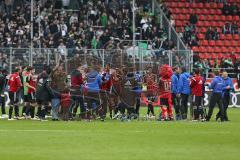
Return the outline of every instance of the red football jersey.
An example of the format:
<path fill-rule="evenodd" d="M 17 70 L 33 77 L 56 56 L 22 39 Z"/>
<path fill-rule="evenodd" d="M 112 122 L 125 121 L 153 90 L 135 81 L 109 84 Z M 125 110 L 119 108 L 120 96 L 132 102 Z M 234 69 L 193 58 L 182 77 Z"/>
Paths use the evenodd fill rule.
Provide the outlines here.
<path fill-rule="evenodd" d="M 192 95 L 198 96 L 202 96 L 203 92 L 203 83 L 204 81 L 202 77 L 198 75 L 197 75 L 193 77 L 192 77 L 190 81 L 190 84 Z"/>
<path fill-rule="evenodd" d="M 162 78 L 161 78 L 159 82 L 159 86 L 160 96 L 162 98 L 170 98 L 171 96 L 171 78 L 166 78 L 168 79 Z"/>
<path fill-rule="evenodd" d="M 29 76 L 29 82 L 28 80 L 29 85 L 35 88 L 36 88 L 36 84 L 34 80 L 33 79 L 32 75 Z M 34 89 L 30 88 L 28 88 L 28 94 L 34 93 L 36 91 Z"/>
<path fill-rule="evenodd" d="M 109 91 L 111 89 L 112 83 L 112 75 L 108 72 L 103 72 L 102 74 L 104 81 L 101 85 L 101 90 L 105 90 Z"/>
<path fill-rule="evenodd" d="M 70 107 L 71 103 L 71 97 L 69 93 L 62 93 L 61 96 L 61 101 L 60 102 L 61 106 L 66 108 Z"/>
<path fill-rule="evenodd" d="M 147 90 L 150 91 L 156 91 L 157 87 L 156 80 L 156 76 L 153 74 L 146 74 L 144 77 L 144 84 L 145 82 L 147 86 Z"/>
<path fill-rule="evenodd" d="M 19 74 L 18 73 L 14 73 L 10 75 L 8 82 L 9 87 L 9 91 L 13 92 L 17 92 L 22 85 Z"/>

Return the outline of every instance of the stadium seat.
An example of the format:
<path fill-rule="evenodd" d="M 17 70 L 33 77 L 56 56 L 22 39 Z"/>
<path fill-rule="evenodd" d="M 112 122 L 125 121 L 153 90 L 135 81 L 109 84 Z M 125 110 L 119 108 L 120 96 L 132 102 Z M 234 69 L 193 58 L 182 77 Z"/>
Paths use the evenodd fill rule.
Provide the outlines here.
<path fill-rule="evenodd" d="M 216 14 L 216 10 L 212 9 L 209 9 L 209 10 L 208 14 L 215 15 Z"/>
<path fill-rule="evenodd" d="M 224 46 L 229 47 L 232 45 L 231 42 L 232 41 L 225 40 L 224 42 Z"/>
<path fill-rule="evenodd" d="M 202 33 L 206 33 L 207 32 L 207 28 L 205 27 L 201 27 L 200 32 Z"/>
<path fill-rule="evenodd" d="M 218 15 L 214 15 L 213 18 L 213 20 L 218 21 L 219 20 L 219 16 Z"/>
<path fill-rule="evenodd" d="M 226 34 L 225 37 L 226 40 L 232 40 L 232 35 L 230 34 Z"/>
<path fill-rule="evenodd" d="M 220 47 L 216 46 L 215 48 L 214 46 L 214 52 L 217 53 L 221 53 L 222 52 Z"/>
<path fill-rule="evenodd" d="M 180 2 L 178 2 L 177 5 L 178 8 L 183 8 L 184 7 L 184 3 Z"/>
<path fill-rule="evenodd" d="M 206 17 L 206 21 L 210 21 L 213 20 L 213 16 L 211 15 L 206 15 L 208 16 L 204 16 Z"/>
<path fill-rule="evenodd" d="M 206 46 L 208 46 L 209 45 L 207 40 L 203 40 L 201 44 L 201 45 Z"/>
<path fill-rule="evenodd" d="M 220 40 L 224 40 L 225 39 L 225 35 L 224 34 L 220 34 L 220 37 L 219 35 Z"/>
<path fill-rule="evenodd" d="M 205 35 L 203 34 L 199 34 L 197 35 L 198 39 L 201 39 L 199 40 L 204 39 L 205 39 Z"/>
<path fill-rule="evenodd" d="M 203 9 L 201 8 L 205 8 L 204 7 L 203 3 L 198 3 L 197 7 Z"/>
<path fill-rule="evenodd" d="M 207 49 L 206 48 L 201 46 L 200 48 L 199 46 L 199 52 L 203 53 L 207 52 Z"/>
<path fill-rule="evenodd" d="M 207 9 L 203 9 L 202 14 L 206 15 L 210 13 L 209 12 Z"/>
<path fill-rule="evenodd" d="M 181 10 L 182 15 L 183 14 L 188 14 L 189 12 L 187 9 L 183 8 Z"/>
<path fill-rule="evenodd" d="M 233 19 L 231 15 L 228 15 L 226 18 L 227 21 L 232 21 Z"/>
<path fill-rule="evenodd" d="M 221 15 L 220 18 L 221 21 L 225 21 L 226 19 L 225 15 Z"/>
<path fill-rule="evenodd" d="M 209 43 L 209 45 L 213 47 L 214 46 L 216 45 L 214 40 L 210 40 Z"/>
<path fill-rule="evenodd" d="M 238 41 L 239 39 L 239 35 L 238 34 L 234 34 L 233 37 L 233 39 Z"/>
<path fill-rule="evenodd" d="M 208 46 L 207 49 L 208 54 L 209 53 L 213 53 L 214 51 L 212 47 Z"/>
<path fill-rule="evenodd" d="M 233 21 L 239 21 L 240 17 L 239 19 L 239 16 L 233 16 Z"/>
<path fill-rule="evenodd" d="M 222 13 L 221 9 L 217 9 L 215 12 L 215 14 L 219 15 L 223 14 Z"/>
<path fill-rule="evenodd" d="M 230 47 L 228 48 L 229 52 L 235 52 L 236 48 L 235 50 L 235 47 Z"/>
<path fill-rule="evenodd" d="M 226 47 L 221 47 L 221 49 L 223 53 L 227 53 L 228 51 Z"/>
<path fill-rule="evenodd" d="M 216 46 L 223 46 L 224 45 L 222 40 L 217 40 L 216 42 Z"/>
<path fill-rule="evenodd" d="M 195 47 L 192 47 L 193 52 L 199 52 L 199 48 L 197 46 L 193 46 Z"/>
<path fill-rule="evenodd" d="M 219 8 L 218 7 L 217 3 L 210 3 L 210 7 L 215 9 Z"/>
<path fill-rule="evenodd" d="M 217 3 L 218 8 L 221 9 L 223 8 L 223 3 Z"/>
<path fill-rule="evenodd" d="M 232 39 L 231 43 L 233 47 L 237 47 L 238 45 L 237 41 L 233 40 Z"/>
<path fill-rule="evenodd" d="M 205 20 L 205 16 L 204 15 L 200 15 L 199 17 L 199 21 L 200 19 L 201 21 Z"/>
<path fill-rule="evenodd" d="M 197 8 L 197 6 L 198 8 L 197 3 L 190 3 L 190 7 L 193 8 Z"/>
<path fill-rule="evenodd" d="M 210 3 L 204 3 L 204 8 L 210 9 L 211 8 Z"/>
<path fill-rule="evenodd" d="M 218 54 L 216 53 L 212 53 L 211 56 L 212 59 L 217 59 L 218 58 Z"/>
<path fill-rule="evenodd" d="M 210 26 L 215 27 L 219 26 L 217 25 L 219 24 L 214 21 L 211 21 L 210 24 Z"/>

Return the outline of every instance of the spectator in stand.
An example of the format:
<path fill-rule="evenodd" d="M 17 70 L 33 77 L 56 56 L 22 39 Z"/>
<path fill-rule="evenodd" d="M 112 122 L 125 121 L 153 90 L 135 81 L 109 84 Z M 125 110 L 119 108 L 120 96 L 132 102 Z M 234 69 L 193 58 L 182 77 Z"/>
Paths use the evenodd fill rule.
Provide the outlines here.
<path fill-rule="evenodd" d="M 190 24 L 191 24 L 195 25 L 198 21 L 198 17 L 197 16 L 194 12 L 194 10 L 193 10 L 190 16 L 189 20 Z"/>
<path fill-rule="evenodd" d="M 194 46 L 198 46 L 198 39 L 196 35 L 196 33 L 195 33 L 191 35 L 191 42 L 190 40 L 189 44 L 191 47 Z"/>
<path fill-rule="evenodd" d="M 211 40 L 212 38 L 213 30 L 212 32 L 212 27 L 209 27 L 207 30 L 206 34 L 205 35 L 205 39 L 207 40 Z"/>
<path fill-rule="evenodd" d="M 212 27 L 209 27 L 205 35 L 205 39 L 208 40 L 218 40 L 219 38 L 219 33 L 216 27 L 214 30 Z"/>
<path fill-rule="evenodd" d="M 222 9 L 223 14 L 228 15 L 232 14 L 231 13 L 231 5 L 229 3 L 225 3 Z"/>
<path fill-rule="evenodd" d="M 232 15 L 237 15 L 238 13 L 238 8 L 239 10 L 237 3 L 235 1 L 232 6 L 231 4 L 231 7 Z"/>
<path fill-rule="evenodd" d="M 227 22 L 224 26 L 222 30 L 223 33 L 226 34 L 231 34 L 231 26 L 229 22 Z"/>
<path fill-rule="evenodd" d="M 237 7 L 237 3 L 229 4 L 231 3 L 225 3 L 222 9 L 223 14 L 228 15 L 237 15 L 239 10 L 238 5 Z"/>
<path fill-rule="evenodd" d="M 237 59 L 235 52 L 231 52 L 230 58 L 231 58 L 233 64 L 235 64 Z"/>
<path fill-rule="evenodd" d="M 206 59 L 202 59 L 201 61 L 203 68 L 203 72 L 204 78 L 208 78 L 208 76 L 210 68 L 209 61 Z"/>
<path fill-rule="evenodd" d="M 234 34 L 238 34 L 239 33 L 238 29 L 238 25 L 236 21 L 234 21 L 231 26 L 231 33 Z"/>
<path fill-rule="evenodd" d="M 212 40 L 219 40 L 219 37 L 220 35 L 217 29 L 218 28 L 215 28 L 212 34 Z"/>
<path fill-rule="evenodd" d="M 238 59 L 234 65 L 234 71 L 236 75 L 236 77 L 238 81 L 238 88 L 240 88 L 240 60 Z"/>

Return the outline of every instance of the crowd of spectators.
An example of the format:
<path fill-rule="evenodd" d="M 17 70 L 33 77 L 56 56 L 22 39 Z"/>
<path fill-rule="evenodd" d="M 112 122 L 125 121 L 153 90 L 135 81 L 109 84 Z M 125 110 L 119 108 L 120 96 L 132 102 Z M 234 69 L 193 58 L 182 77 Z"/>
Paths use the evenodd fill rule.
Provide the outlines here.
<path fill-rule="evenodd" d="M 236 2 L 231 4 L 229 3 L 225 3 L 222 9 L 222 13 L 226 15 L 240 15 L 240 9 L 237 4 Z"/>
<path fill-rule="evenodd" d="M 71 57 L 83 53 L 82 50 L 89 49 L 123 49 L 122 45 L 124 41 L 131 41 L 133 37 L 132 22 L 132 1 L 126 0 L 40 0 L 35 0 L 33 7 L 33 48 L 54 48 L 61 55 L 67 55 Z M 31 43 L 31 0 L 2 0 L 0 3 L 0 48 L 29 48 Z M 136 26 L 136 40 L 149 42 L 150 49 L 165 50 L 172 48 L 172 42 L 168 40 L 168 37 L 165 31 L 159 27 L 159 17 L 151 13 L 151 2 L 147 0 L 138 0 L 136 3 L 136 18 L 135 22 Z M 35 57 L 41 57 L 40 52 Z"/>
<path fill-rule="evenodd" d="M 239 32 L 238 25 L 236 21 L 235 21 L 231 23 L 229 22 L 228 22 L 223 26 L 222 31 L 224 34 L 238 34 Z"/>
<path fill-rule="evenodd" d="M 230 77 L 233 78 L 237 78 L 237 74 L 238 76 L 240 73 L 240 60 L 236 58 L 236 56 L 234 52 L 232 52 L 228 58 L 221 58 L 220 63 L 217 58 L 212 61 L 215 63 L 210 63 L 210 59 L 202 59 L 196 54 L 193 58 L 194 63 L 193 64 L 193 68 L 201 68 L 203 71 L 204 75 L 208 78 L 209 78 L 212 76 L 209 74 L 216 70 L 226 70 L 230 73 Z"/>
<path fill-rule="evenodd" d="M 217 28 L 214 28 L 210 27 L 206 30 L 208 31 L 205 33 L 205 39 L 208 40 L 219 40 L 220 33 L 219 33 Z"/>
<path fill-rule="evenodd" d="M 84 0 L 80 1 L 76 0 L 68 0 L 56 1 L 46 0 L 44 4 L 40 4 L 36 0 L 34 6 L 33 41 L 36 48 L 40 46 L 44 47 L 55 48 L 62 47 L 79 49 L 92 48 L 104 48 L 109 41 L 113 38 L 118 38 L 122 40 L 132 40 L 132 6 L 131 1 L 125 0 Z M 0 1 L 1 12 L 0 13 L 0 29 L 1 33 L 0 38 L 0 48 L 5 47 L 13 47 L 15 48 L 20 47 L 24 48 L 29 47 L 30 42 L 31 24 L 30 19 L 31 15 L 30 0 L 7 0 L 5 1 Z M 151 14 L 150 11 L 151 6 L 147 0 L 141 0 L 136 2 L 137 7 L 136 16 L 136 27 L 137 29 L 136 40 L 148 40 L 165 39 L 162 29 L 159 28 L 157 17 Z M 62 8 L 66 9 L 68 10 L 63 10 Z"/>

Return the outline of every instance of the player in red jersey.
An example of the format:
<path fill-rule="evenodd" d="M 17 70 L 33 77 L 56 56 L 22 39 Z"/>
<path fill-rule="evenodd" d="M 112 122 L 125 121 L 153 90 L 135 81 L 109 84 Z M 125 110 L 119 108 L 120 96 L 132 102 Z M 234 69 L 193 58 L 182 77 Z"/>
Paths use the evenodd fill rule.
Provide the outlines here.
<path fill-rule="evenodd" d="M 15 114 L 15 118 L 18 119 L 19 115 L 19 108 L 18 104 L 19 100 L 19 90 L 22 86 L 22 85 L 19 74 L 20 73 L 20 69 L 18 68 L 16 68 L 14 73 L 10 75 L 8 82 L 9 88 L 9 95 L 10 101 L 9 116 L 9 120 L 13 120 L 15 119 L 12 119 L 12 115 L 13 109 L 14 107 Z"/>
<path fill-rule="evenodd" d="M 100 87 L 101 90 L 100 91 L 101 106 L 99 112 L 102 122 L 103 121 L 105 120 L 107 111 L 107 106 L 109 105 L 109 101 L 110 91 L 112 84 L 112 77 L 111 79 L 112 75 L 110 73 L 110 64 L 106 64 L 104 71 L 102 73 L 102 83 Z M 112 117 L 112 115 L 109 116 Z"/>
<path fill-rule="evenodd" d="M 152 117 L 150 118 L 154 118 L 155 116 L 154 112 L 154 108 L 152 104 L 153 101 L 155 100 L 157 92 L 157 77 L 156 75 L 152 73 L 152 67 L 148 67 L 147 73 L 144 77 L 143 81 L 144 85 L 148 88 L 147 89 L 146 95 L 148 99 L 148 105 L 147 118 L 148 118 L 151 111 Z"/>
<path fill-rule="evenodd" d="M 171 77 L 173 73 L 172 68 L 168 65 L 163 65 L 160 69 L 160 78 L 159 83 L 160 101 L 160 105 L 162 110 L 162 114 L 160 115 L 160 119 L 163 121 L 169 120 L 173 120 L 173 111 L 172 107 L 173 107 L 172 103 L 171 86 Z"/>
<path fill-rule="evenodd" d="M 34 118 L 35 113 L 36 99 L 35 93 L 36 87 L 36 82 L 34 80 L 34 75 L 35 71 L 33 67 L 28 67 L 28 69 L 27 69 L 29 73 L 26 79 L 26 84 L 25 84 L 27 87 L 27 97 L 29 98 L 27 98 L 30 104 L 26 109 L 26 115 L 30 115 L 28 114 L 30 113 L 31 118 Z"/>
<path fill-rule="evenodd" d="M 204 120 L 204 115 L 202 103 L 203 89 L 204 81 L 203 77 L 201 77 L 199 69 L 196 69 L 195 72 L 194 76 L 192 77 L 190 81 L 190 85 L 192 96 L 193 115 L 193 120 Z"/>

